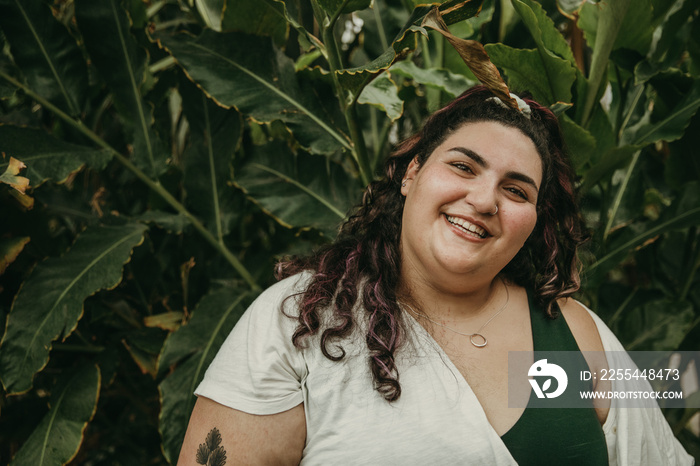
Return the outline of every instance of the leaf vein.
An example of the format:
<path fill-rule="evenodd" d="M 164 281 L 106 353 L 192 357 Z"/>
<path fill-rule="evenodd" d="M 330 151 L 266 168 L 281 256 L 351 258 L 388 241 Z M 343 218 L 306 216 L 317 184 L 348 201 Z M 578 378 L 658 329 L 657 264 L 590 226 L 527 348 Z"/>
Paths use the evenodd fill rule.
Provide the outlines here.
<path fill-rule="evenodd" d="M 46 50 L 44 44 L 40 38 L 25 11 L 20 4 L 19 0 L 15 0 L 15 3 L 20 11 L 30 30 L 41 50 L 42 54 L 47 62 L 58 84 L 70 110 L 74 114 L 78 113 L 64 86 L 63 82 L 60 78 L 51 58 Z"/>
<path fill-rule="evenodd" d="M 342 212 L 325 199 L 296 180 L 278 171 L 266 166 L 252 162 L 251 166 L 274 175 L 296 187 L 318 201 L 342 219 L 346 216 Z"/>
<path fill-rule="evenodd" d="M 106 249 L 90 262 L 68 285 L 62 292 L 56 300 L 51 308 L 46 313 L 40 324 L 34 333 L 30 342 L 27 346 L 27 350 L 21 365 L 23 367 L 27 359 L 37 337 L 41 330 L 47 322 L 49 317 L 66 295 L 84 275 L 108 254 L 119 246 L 133 237 L 142 234 L 142 230 L 141 229 L 124 237 Z"/>
<path fill-rule="evenodd" d="M 258 82 L 280 97 L 296 107 L 349 150 L 352 150 L 352 147 L 348 141 L 330 127 L 322 120 L 299 102 L 283 92 L 258 75 L 249 70 L 231 59 L 201 45 L 193 42 L 192 46 L 200 49 L 232 65 Z"/>

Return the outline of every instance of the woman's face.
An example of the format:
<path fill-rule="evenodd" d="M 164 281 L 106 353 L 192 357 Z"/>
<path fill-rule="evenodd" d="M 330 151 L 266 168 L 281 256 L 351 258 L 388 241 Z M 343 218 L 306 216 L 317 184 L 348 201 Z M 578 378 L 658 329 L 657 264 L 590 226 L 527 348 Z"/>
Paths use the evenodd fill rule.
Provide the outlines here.
<path fill-rule="evenodd" d="M 521 248 L 533 230 L 537 220 L 536 208 L 539 188 L 542 180 L 542 162 L 533 142 L 519 130 L 494 122 L 466 123 L 446 138 L 420 167 L 415 160 L 410 163 L 405 177 L 406 184 L 401 191 L 406 198 L 402 221 L 402 230 L 400 242 L 402 257 L 402 276 L 404 280 L 423 280 L 439 288 L 468 283 L 474 286 L 490 282 L 511 260 Z"/>

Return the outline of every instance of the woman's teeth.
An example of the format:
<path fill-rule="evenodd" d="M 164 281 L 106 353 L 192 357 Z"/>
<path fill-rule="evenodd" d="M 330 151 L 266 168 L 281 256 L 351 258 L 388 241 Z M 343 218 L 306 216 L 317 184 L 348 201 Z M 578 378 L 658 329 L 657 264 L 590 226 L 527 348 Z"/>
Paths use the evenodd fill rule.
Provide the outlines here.
<path fill-rule="evenodd" d="M 484 238 L 487 236 L 487 232 L 482 228 L 467 221 L 463 219 L 446 215 L 447 220 L 452 224 L 459 227 L 468 232 L 474 234 L 480 238 Z"/>

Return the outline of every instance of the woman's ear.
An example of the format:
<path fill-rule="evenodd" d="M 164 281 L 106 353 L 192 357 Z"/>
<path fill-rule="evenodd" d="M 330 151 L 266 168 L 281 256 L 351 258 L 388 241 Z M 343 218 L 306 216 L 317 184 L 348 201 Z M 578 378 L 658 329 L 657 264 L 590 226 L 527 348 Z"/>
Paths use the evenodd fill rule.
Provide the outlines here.
<path fill-rule="evenodd" d="M 401 193 L 404 197 L 408 194 L 410 186 L 418 172 L 420 165 L 418 159 L 418 155 L 411 160 L 408 166 L 401 185 Z"/>

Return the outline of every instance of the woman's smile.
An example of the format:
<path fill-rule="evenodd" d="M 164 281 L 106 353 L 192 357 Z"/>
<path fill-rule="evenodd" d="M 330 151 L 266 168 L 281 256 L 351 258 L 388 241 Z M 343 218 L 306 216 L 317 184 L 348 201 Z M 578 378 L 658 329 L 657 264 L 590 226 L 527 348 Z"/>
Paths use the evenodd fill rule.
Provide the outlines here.
<path fill-rule="evenodd" d="M 533 142 L 519 130 L 496 122 L 475 122 L 465 124 L 447 137 L 420 167 L 415 160 L 409 165 L 402 193 L 406 196 L 401 237 L 401 251 L 408 278 L 446 283 L 470 275 L 491 281 L 518 252 L 533 230 L 537 221 L 537 196 L 542 177 L 542 162 Z"/>
<path fill-rule="evenodd" d="M 472 236 L 477 239 L 483 239 L 490 235 L 486 229 L 475 222 L 456 216 L 445 214 L 446 220 L 452 225 L 453 225 L 466 234 L 468 238 Z"/>

